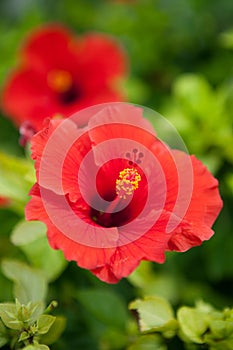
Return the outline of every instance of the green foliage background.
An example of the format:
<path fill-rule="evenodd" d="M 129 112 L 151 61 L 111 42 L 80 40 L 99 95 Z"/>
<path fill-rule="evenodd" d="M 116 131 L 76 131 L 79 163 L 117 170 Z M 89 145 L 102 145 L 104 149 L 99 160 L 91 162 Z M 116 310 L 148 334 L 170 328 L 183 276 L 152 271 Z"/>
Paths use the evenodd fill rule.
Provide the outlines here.
<path fill-rule="evenodd" d="M 233 138 L 232 134 L 233 114 L 233 2 L 229 0 L 138 0 L 125 2 L 106 0 L 0 0 L 0 50 L 1 54 L 0 81 L 2 85 L 17 59 L 17 51 L 25 35 L 38 25 L 50 22 L 61 22 L 74 31 L 77 35 L 91 31 L 104 32 L 117 38 L 129 56 L 129 76 L 121 85 L 128 95 L 128 101 L 149 107 L 164 115 L 176 128 L 184 140 L 190 153 L 201 159 L 219 180 L 224 207 L 214 227 L 215 235 L 201 246 L 182 254 L 168 253 L 165 265 L 144 263 L 128 278 L 115 285 L 107 285 L 99 281 L 88 272 L 79 268 L 73 263 L 66 264 L 61 254 L 52 254 L 42 228 L 33 239 L 22 221 L 24 206 L 28 199 L 27 192 L 33 180 L 30 176 L 32 165 L 18 143 L 18 131 L 4 115 L 0 116 L 0 193 L 10 187 L 15 201 L 11 207 L 0 210 L 0 259 L 17 259 L 43 271 L 48 285 L 47 302 L 57 299 L 59 306 L 55 312 L 67 317 L 67 325 L 63 335 L 50 349 L 91 349 L 110 350 L 127 348 L 137 337 L 136 323 L 126 307 L 133 299 L 147 295 L 156 295 L 164 297 L 176 308 L 185 305 L 192 306 L 201 299 L 220 309 L 233 305 L 233 215 Z M 13 301 L 12 284 L 3 270 L 0 274 L 0 302 Z M 167 349 L 157 339 L 155 334 L 144 343 L 131 349 Z M 167 342 L 168 349 L 183 349 L 183 345 L 177 340 Z"/>

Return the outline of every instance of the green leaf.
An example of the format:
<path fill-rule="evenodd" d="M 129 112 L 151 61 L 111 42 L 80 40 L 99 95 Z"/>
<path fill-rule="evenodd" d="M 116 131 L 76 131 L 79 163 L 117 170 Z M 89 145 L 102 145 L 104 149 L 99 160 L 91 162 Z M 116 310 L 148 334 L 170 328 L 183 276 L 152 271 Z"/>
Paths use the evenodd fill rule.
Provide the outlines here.
<path fill-rule="evenodd" d="M 35 322 L 42 313 L 44 310 L 44 305 L 42 302 L 32 303 L 30 302 L 26 305 L 22 304 L 22 306 L 17 299 L 15 304 L 11 303 L 4 303 L 0 304 L 0 316 L 2 320 L 7 327 L 12 329 L 21 330 L 24 328 L 34 324 Z M 0 330 L 0 335 L 1 333 L 1 328 Z"/>
<path fill-rule="evenodd" d="M 96 319 L 109 326 L 113 326 L 120 329 L 124 329 L 128 318 L 127 309 L 119 296 L 113 292 L 109 290 L 105 290 L 97 289 L 93 290 L 89 289 L 85 289 L 87 290 L 82 290 L 77 293 L 77 298 L 83 305 Z"/>
<path fill-rule="evenodd" d="M 25 340 L 31 337 L 31 336 L 27 331 L 23 331 L 20 335 L 19 340 L 18 338 L 18 342 L 24 341 Z"/>
<path fill-rule="evenodd" d="M 31 268 L 25 264 L 14 260 L 10 260 L 4 259 L 2 262 L 2 270 L 6 277 L 10 279 L 15 283 L 14 287 L 14 291 L 15 297 L 19 300 L 21 304 L 26 304 L 31 301 L 32 302 L 43 301 L 47 293 L 47 285 L 46 280 L 41 271 Z"/>
<path fill-rule="evenodd" d="M 220 339 L 222 339 L 227 338 L 231 336 L 233 337 L 233 319 L 232 321 L 222 320 L 217 320 L 213 319 L 215 320 L 210 320 L 210 324 L 209 325 L 211 332 L 215 338 Z"/>
<path fill-rule="evenodd" d="M 59 338 L 63 332 L 65 328 L 66 324 L 66 320 L 64 317 L 60 316 L 56 316 L 56 318 L 55 320 L 49 329 L 48 332 L 41 337 L 40 338 L 41 342 L 49 345 L 55 343 Z"/>
<path fill-rule="evenodd" d="M 22 158 L 13 157 L 8 154 L 4 154 L 3 152 L 0 152 L 0 195 L 14 200 L 18 202 L 18 201 L 26 203 L 28 200 L 28 194 L 29 190 L 33 183 L 33 182 L 29 181 L 29 174 L 34 172 L 33 166 L 32 162 Z"/>
<path fill-rule="evenodd" d="M 22 328 L 23 324 L 23 322 L 22 321 L 18 319 L 18 313 L 17 315 L 16 305 L 12 303 L 1 303 L 0 306 L 0 316 L 2 320 L 6 327 L 17 330 L 19 330 Z"/>
<path fill-rule="evenodd" d="M 157 335 L 142 335 L 144 336 L 140 336 L 135 343 L 130 346 L 127 350 L 167 350 L 167 346 L 165 345 L 163 340 L 161 336 Z"/>
<path fill-rule="evenodd" d="M 184 306 L 179 309 L 177 315 L 178 321 L 180 325 L 181 332 L 181 336 L 182 338 L 182 333 L 191 341 L 195 343 L 202 344 L 204 343 L 204 339 L 203 337 L 208 328 L 210 318 L 209 313 L 193 308 Z"/>
<path fill-rule="evenodd" d="M 44 223 L 37 221 L 20 221 L 16 226 L 13 231 L 11 238 L 12 243 L 20 248 L 24 253 L 33 266 L 42 270 L 45 276 L 49 282 L 56 279 L 61 273 L 67 265 L 67 261 L 65 260 L 62 252 L 57 250 L 52 249 L 49 245 L 46 235 L 46 231 L 47 229 Z"/>
<path fill-rule="evenodd" d="M 233 337 L 230 338 L 226 340 L 218 341 L 210 343 L 208 344 L 210 344 L 209 349 L 212 350 L 233 350 Z"/>
<path fill-rule="evenodd" d="M 213 349 L 225 349 L 229 350 L 229 349 L 233 350 L 233 309 L 226 309 L 222 311 L 224 312 L 212 312 L 211 315 L 209 326 L 210 331 L 206 334 L 204 339 L 207 344 L 211 345 Z"/>
<path fill-rule="evenodd" d="M 35 344 L 33 345 L 29 345 L 23 348 L 23 350 L 49 350 L 49 347 L 43 344 Z"/>
<path fill-rule="evenodd" d="M 38 329 L 38 333 L 41 334 L 46 334 L 49 330 L 52 325 L 55 321 L 56 317 L 49 315 L 41 315 L 38 320 L 37 323 Z"/>
<path fill-rule="evenodd" d="M 166 299 L 156 296 L 148 296 L 142 300 L 138 299 L 130 303 L 129 308 L 130 310 L 134 310 L 138 313 L 139 319 L 139 327 L 142 332 L 150 332 L 157 331 L 162 332 L 168 337 L 174 336 L 177 326 L 177 322 L 174 318 L 174 314 L 170 304 Z"/>
<path fill-rule="evenodd" d="M 40 301 L 38 302 L 30 302 L 27 306 L 28 311 L 30 315 L 30 322 L 31 324 L 35 322 L 44 311 L 45 307 L 44 306 L 44 302 Z"/>
<path fill-rule="evenodd" d="M 4 324 L 0 318 L 0 347 L 1 347 L 6 344 L 8 344 L 6 343 L 10 340 L 9 339 L 7 335 L 7 330 Z"/>
<path fill-rule="evenodd" d="M 35 303 L 30 302 L 26 305 L 22 304 L 16 299 L 16 309 L 19 321 L 26 322 L 31 325 L 35 322 L 44 311 L 44 303 L 42 302 L 33 302 Z"/>
<path fill-rule="evenodd" d="M 20 247 L 28 244 L 32 242 L 36 241 L 40 238 L 44 237 L 47 229 L 45 224 L 39 221 L 29 221 L 21 220 L 14 228 L 11 236 L 11 240 L 13 244 Z"/>

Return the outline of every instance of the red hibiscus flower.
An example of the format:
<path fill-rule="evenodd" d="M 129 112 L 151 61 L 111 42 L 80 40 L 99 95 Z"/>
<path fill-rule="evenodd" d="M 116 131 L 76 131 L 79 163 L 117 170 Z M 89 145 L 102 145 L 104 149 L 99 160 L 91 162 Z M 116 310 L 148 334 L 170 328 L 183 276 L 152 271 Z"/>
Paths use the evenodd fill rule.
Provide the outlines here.
<path fill-rule="evenodd" d="M 37 181 L 30 193 L 32 197 L 26 208 L 26 219 L 31 220 L 41 220 L 47 225 L 49 242 L 52 247 L 63 251 L 66 259 L 76 261 L 79 266 L 88 269 L 104 282 L 114 283 L 129 275 L 143 259 L 161 263 L 165 262 L 165 252 L 170 250 L 183 251 L 201 244 L 203 240 L 209 239 L 213 234 L 211 227 L 222 207 L 222 203 L 218 190 L 218 183 L 201 162 L 181 151 L 171 149 L 157 137 L 148 121 L 142 117 L 143 109 L 126 103 L 115 103 L 90 107 L 65 120 L 50 120 L 47 127 L 32 137 L 32 156 L 35 161 Z M 89 117 L 88 125 L 84 128 L 77 127 L 77 123 L 84 115 L 84 119 Z"/>
<path fill-rule="evenodd" d="M 126 73 L 126 57 L 124 51 L 112 38 L 102 34 L 92 33 L 75 38 L 68 30 L 59 25 L 49 25 L 38 29 L 30 35 L 20 52 L 20 65 L 10 76 L 3 90 L 2 109 L 17 125 L 21 125 L 25 120 L 30 122 L 31 128 L 38 130 L 42 127 L 42 121 L 47 117 L 51 117 L 56 113 L 66 117 L 85 107 L 99 103 L 125 100 L 124 96 L 117 88 L 117 79 L 124 77 Z"/>

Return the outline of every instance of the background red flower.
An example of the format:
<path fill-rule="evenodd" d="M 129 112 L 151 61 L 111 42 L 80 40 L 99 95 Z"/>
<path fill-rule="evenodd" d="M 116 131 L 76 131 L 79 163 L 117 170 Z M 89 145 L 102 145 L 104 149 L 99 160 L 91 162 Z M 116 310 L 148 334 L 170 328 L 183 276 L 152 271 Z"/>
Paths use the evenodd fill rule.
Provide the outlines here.
<path fill-rule="evenodd" d="M 30 192 L 32 198 L 26 209 L 27 220 L 40 220 L 46 223 L 48 230 L 48 239 L 53 248 L 63 250 L 66 259 L 76 261 L 79 266 L 88 269 L 104 282 L 114 283 L 127 276 L 135 269 L 141 260 L 149 260 L 160 263 L 164 262 L 166 250 L 184 251 L 201 243 L 213 235 L 211 227 L 223 204 L 218 191 L 218 182 L 197 159 L 182 152 L 171 150 L 155 136 L 147 122 L 142 116 L 142 109 L 126 104 L 106 105 L 90 118 L 88 125 L 85 129 L 78 129 L 72 117 L 64 123 L 60 120 L 51 121 L 47 127 L 32 138 L 32 154 L 37 170 L 37 183 Z M 192 177 L 186 181 L 189 163 L 191 167 Z M 172 218 L 173 226 L 168 224 Z"/>
<path fill-rule="evenodd" d="M 9 202 L 10 201 L 6 198 L 0 197 L 0 207 L 2 207 L 6 206 Z"/>
<path fill-rule="evenodd" d="M 61 114 L 65 118 L 78 110 L 91 105 L 111 101 L 120 101 L 125 99 L 124 95 L 117 84 L 118 80 L 126 75 L 126 55 L 121 46 L 111 37 L 103 34 L 91 33 L 82 36 L 76 37 L 65 28 L 59 25 L 48 25 L 34 31 L 25 42 L 19 54 L 19 66 L 11 74 L 6 82 L 3 92 L 2 103 L 2 109 L 17 125 L 21 125 L 25 120 L 31 122 L 31 127 L 37 130 L 41 128 L 44 118 L 51 117 L 55 114 Z"/>

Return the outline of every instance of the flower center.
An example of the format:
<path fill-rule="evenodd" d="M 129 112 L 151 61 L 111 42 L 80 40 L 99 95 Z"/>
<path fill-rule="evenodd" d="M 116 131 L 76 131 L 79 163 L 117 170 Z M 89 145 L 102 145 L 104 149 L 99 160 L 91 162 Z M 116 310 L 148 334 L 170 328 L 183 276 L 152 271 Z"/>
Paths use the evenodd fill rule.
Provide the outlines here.
<path fill-rule="evenodd" d="M 135 168 L 126 168 L 120 172 L 119 175 L 118 179 L 116 181 L 116 194 L 121 198 L 126 199 L 127 195 L 132 195 L 135 189 L 136 190 L 137 189 L 139 185 L 138 185 L 141 180 L 141 176 Z"/>
<path fill-rule="evenodd" d="M 49 87 L 54 91 L 58 93 L 64 93 L 68 91 L 72 88 L 73 83 L 71 74 L 68 72 L 64 70 L 56 70 L 56 69 L 50 71 L 47 78 Z"/>

